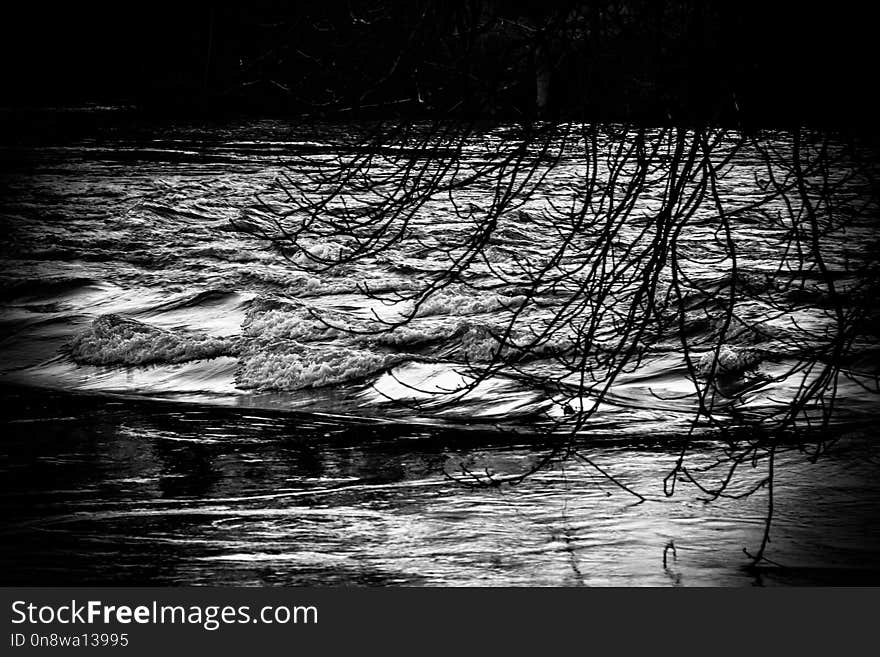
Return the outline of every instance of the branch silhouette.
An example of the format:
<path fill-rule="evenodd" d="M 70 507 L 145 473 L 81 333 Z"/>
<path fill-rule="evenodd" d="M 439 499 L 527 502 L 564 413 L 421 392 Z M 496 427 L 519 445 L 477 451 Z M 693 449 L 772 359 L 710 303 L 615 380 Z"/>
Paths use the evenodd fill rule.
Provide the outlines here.
<path fill-rule="evenodd" d="M 351 272 L 362 265 L 405 274 L 408 285 L 380 289 L 365 282 L 358 289 L 372 317 L 339 316 L 309 308 L 313 321 L 360 344 L 404 354 L 401 358 L 450 365 L 457 376 L 454 385 L 422 387 L 394 376 L 406 396 L 389 400 L 425 412 L 460 403 L 490 383 L 505 381 L 539 393 L 545 403 L 531 425 L 547 437 L 547 453 L 532 469 L 502 481 L 516 483 L 559 457 L 579 459 L 643 502 L 645 498 L 606 468 L 598 467 L 574 440 L 595 430 L 607 405 L 646 407 L 680 418 L 683 444 L 664 482 L 665 495 L 673 495 L 679 480 L 695 486 L 709 499 L 744 497 L 767 490 L 767 520 L 759 549 L 746 553 L 754 564 L 764 561 L 772 525 L 775 469 L 781 450 L 798 450 L 815 461 L 836 441 L 834 427 L 853 419 L 848 396 L 877 393 L 879 380 L 870 355 L 876 351 L 878 264 L 866 252 L 846 248 L 848 235 L 867 246 L 878 203 L 872 165 L 858 145 L 826 133 L 805 130 L 763 136 L 725 129 L 528 122 L 506 128 L 440 121 L 382 125 L 317 165 L 312 155 L 295 157 L 238 228 L 273 246 L 293 268 L 315 275 Z M 641 400 L 627 395 L 626 385 L 644 384 L 665 367 L 688 383 L 687 392 L 662 396 L 649 387 Z M 440 333 L 424 331 L 424 318 L 458 305 L 462 316 L 488 314 L 491 320 L 463 320 Z M 717 442 L 720 457 L 711 468 L 688 467 L 689 456 L 708 436 Z M 757 483 L 741 491 L 733 485 L 744 465 L 767 470 Z M 456 478 L 471 485 L 500 486 L 499 477 L 464 469 Z M 417 349 L 430 344 L 444 347 L 431 355 Z"/>

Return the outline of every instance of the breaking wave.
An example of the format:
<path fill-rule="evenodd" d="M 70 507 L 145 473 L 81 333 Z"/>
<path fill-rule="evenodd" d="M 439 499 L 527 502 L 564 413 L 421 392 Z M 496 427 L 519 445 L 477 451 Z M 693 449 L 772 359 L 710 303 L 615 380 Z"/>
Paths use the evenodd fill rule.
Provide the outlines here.
<path fill-rule="evenodd" d="M 236 384 L 243 389 L 290 391 L 327 386 L 347 382 L 360 381 L 405 360 L 405 356 L 397 354 L 378 354 L 364 350 L 309 346 L 291 341 L 270 351 L 247 349 L 242 354 L 236 376 Z"/>
<path fill-rule="evenodd" d="M 415 316 L 420 317 L 439 315 L 465 316 L 492 312 L 502 310 L 514 310 L 523 304 L 527 299 L 521 295 L 510 296 L 499 294 L 482 295 L 472 294 L 466 294 L 445 290 L 441 290 L 416 306 L 415 311 Z"/>
<path fill-rule="evenodd" d="M 69 344 L 70 354 L 76 363 L 94 365 L 142 365 L 152 363 L 179 363 L 194 360 L 218 357 L 231 354 L 234 350 L 233 341 L 186 332 L 166 330 L 114 314 L 97 317 L 87 329 L 75 337 Z"/>

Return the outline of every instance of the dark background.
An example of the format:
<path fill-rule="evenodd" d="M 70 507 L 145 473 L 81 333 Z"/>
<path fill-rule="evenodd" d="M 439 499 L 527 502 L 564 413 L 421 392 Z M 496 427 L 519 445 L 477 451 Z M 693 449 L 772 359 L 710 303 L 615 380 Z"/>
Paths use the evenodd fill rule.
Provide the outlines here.
<path fill-rule="evenodd" d="M 36 2 L 3 11 L 0 45 L 2 107 L 11 108 L 128 103 L 153 112 L 213 114 L 306 115 L 328 118 L 407 116 L 507 118 L 530 117 L 730 123 L 769 126 L 803 121 L 844 126 L 869 124 L 875 115 L 877 27 L 871 11 L 855 3 L 787 3 L 679 0 L 583 1 L 578 2 L 477 0 L 374 0 L 275 2 L 261 0 L 230 8 L 206 3 L 133 2 L 110 5 Z M 543 74 L 547 84 L 546 103 L 536 99 L 536 82 Z"/>

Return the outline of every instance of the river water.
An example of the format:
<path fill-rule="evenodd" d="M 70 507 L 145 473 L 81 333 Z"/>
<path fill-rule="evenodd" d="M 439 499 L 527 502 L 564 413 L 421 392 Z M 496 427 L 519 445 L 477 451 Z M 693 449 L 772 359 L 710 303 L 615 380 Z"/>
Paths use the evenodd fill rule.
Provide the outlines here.
<path fill-rule="evenodd" d="M 472 394 L 440 403 L 425 398 L 424 388 L 443 389 L 461 378 L 456 357 L 475 354 L 473 328 L 501 316 L 516 291 L 446 291 L 396 344 L 369 342 L 311 321 L 315 312 L 358 329 L 382 306 L 365 302 L 356 284 L 406 291 L 437 268 L 435 263 L 403 248 L 349 270 L 321 274 L 298 271 L 265 244 L 232 230 L 230 223 L 265 212 L 254 196 L 269 187 L 295 156 L 323 168 L 350 142 L 351 126 L 302 127 L 276 121 L 209 124 L 121 120 L 112 113 L 90 113 L 88 119 L 56 117 L 48 132 L 19 135 L 3 149 L 3 293 L 0 377 L 5 411 L 3 582 L 9 584 L 708 585 L 876 583 L 880 569 L 880 483 L 875 475 L 878 453 L 869 424 L 876 419 L 876 397 L 854 381 L 877 370 L 869 348 L 839 385 L 840 408 L 833 427 L 834 447 L 814 464 L 795 448 L 777 455 L 770 562 L 755 570 L 742 550 L 757 550 L 766 524 L 767 488 L 735 500 L 766 474 L 766 462 L 743 465 L 726 498 L 708 502 L 698 488 L 681 481 L 672 497 L 664 495 L 663 479 L 676 462 L 694 405 L 681 356 L 669 346 L 618 381 L 592 425 L 581 431 L 573 446 L 591 459 L 557 458 L 516 484 L 479 486 L 473 472 L 513 478 L 541 462 L 548 446 L 535 429 L 567 412 L 558 397 L 501 377 L 492 377 Z M 786 368 L 785 332 L 823 326 L 828 314 L 818 306 L 803 308 L 794 329 L 787 317 L 775 317 L 774 356 L 761 365 L 769 373 Z M 846 286 L 845 263 L 862 258 L 877 238 L 874 225 L 856 225 L 828 251 Z M 761 272 L 776 235 L 753 222 L 741 225 L 746 268 Z M 736 410 L 743 416 L 771 413 L 787 391 L 785 380 L 752 390 Z M 439 202 L 426 208 L 421 245 L 462 230 Z M 690 468 L 709 477 L 723 446 L 707 434 L 689 447 Z M 536 237 L 515 224 L 494 255 L 502 264 Z M 727 194 L 748 198 L 755 165 L 745 159 Z M 643 497 L 643 501 L 600 475 L 597 465 Z M 546 195 L 570 193 L 572 185 L 556 180 Z M 697 225 L 687 246 L 705 243 L 707 233 Z M 421 399 L 418 409 L 389 401 Z M 693 274 L 712 278 L 709 265 Z"/>

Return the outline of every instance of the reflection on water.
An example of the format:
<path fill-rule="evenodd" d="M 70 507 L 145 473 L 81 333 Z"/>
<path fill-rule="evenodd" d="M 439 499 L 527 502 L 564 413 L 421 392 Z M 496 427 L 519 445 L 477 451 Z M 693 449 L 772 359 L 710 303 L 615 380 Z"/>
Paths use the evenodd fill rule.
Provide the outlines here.
<path fill-rule="evenodd" d="M 456 430 L 336 424 L 302 416 L 105 397 L 84 397 L 7 387 L 3 395 L 8 414 L 4 430 L 2 571 L 4 584 L 483 585 L 733 585 L 788 583 L 868 584 L 880 582 L 880 485 L 874 476 L 878 449 L 863 438 L 847 438 L 814 466 L 801 454 L 786 454 L 780 461 L 771 558 L 784 566 L 748 571 L 743 548 L 755 549 L 761 537 L 766 499 L 762 492 L 743 500 L 701 501 L 695 488 L 680 485 L 672 499 L 663 497 L 662 478 L 677 456 L 675 441 L 602 442 L 584 447 L 596 462 L 649 499 L 640 505 L 583 463 L 563 460 L 515 485 L 488 489 L 469 487 L 460 467 L 505 475 L 523 471 L 540 458 L 540 447 L 522 436 Z M 746 469 L 738 485 L 745 487 L 762 473 Z M 710 465 L 714 447 L 709 443 L 700 449 Z"/>

